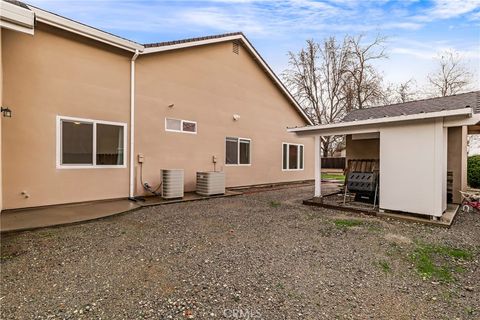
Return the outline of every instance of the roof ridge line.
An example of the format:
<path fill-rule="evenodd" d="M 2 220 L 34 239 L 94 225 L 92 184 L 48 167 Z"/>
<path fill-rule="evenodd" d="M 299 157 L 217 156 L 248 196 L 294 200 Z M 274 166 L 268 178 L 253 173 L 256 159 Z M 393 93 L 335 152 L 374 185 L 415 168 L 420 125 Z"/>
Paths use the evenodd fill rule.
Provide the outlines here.
<path fill-rule="evenodd" d="M 220 34 L 211 35 L 205 36 L 193 37 L 175 40 L 171 40 L 151 43 L 145 43 L 142 45 L 146 48 L 158 47 L 162 46 L 173 45 L 177 44 L 193 42 L 206 40 L 222 38 L 226 37 L 239 35 L 244 36 L 243 32 L 239 31 L 237 32 L 232 32 Z"/>
<path fill-rule="evenodd" d="M 349 112 L 348 114 L 355 112 L 359 110 L 370 109 L 381 108 L 385 107 L 411 103 L 419 102 L 428 100 L 432 100 L 445 98 L 463 95 L 468 94 L 476 93 L 479 105 L 480 105 L 480 90 L 474 90 L 470 91 L 446 96 L 435 97 L 429 98 L 425 98 L 403 102 L 399 102 L 391 104 L 380 105 L 358 109 L 355 109 Z"/>

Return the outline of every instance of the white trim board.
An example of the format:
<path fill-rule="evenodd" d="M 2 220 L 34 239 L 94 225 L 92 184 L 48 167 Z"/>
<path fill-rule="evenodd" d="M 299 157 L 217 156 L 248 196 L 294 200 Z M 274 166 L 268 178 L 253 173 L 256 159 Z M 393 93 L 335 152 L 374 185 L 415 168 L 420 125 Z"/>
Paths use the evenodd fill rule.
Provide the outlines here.
<path fill-rule="evenodd" d="M 288 128 L 286 131 L 304 135 L 335 135 L 359 133 L 375 132 L 379 131 L 379 127 L 388 124 L 399 122 L 420 120 L 462 116 L 465 117 L 465 121 L 473 116 L 473 108 L 466 108 L 443 111 L 400 116 L 379 118 L 364 120 L 344 122 L 335 123 L 323 125 L 301 127 L 295 128 Z M 376 129 L 362 129 L 364 127 L 373 127 Z"/>
<path fill-rule="evenodd" d="M 34 33 L 34 26 L 35 16 L 33 12 L 28 9 L 9 3 L 5 1 L 0 1 L 0 27 L 9 29 L 33 35 Z"/>
<path fill-rule="evenodd" d="M 63 17 L 41 9 L 33 6 L 28 6 L 35 14 L 36 21 L 51 25 L 58 28 L 77 34 L 117 47 L 126 50 L 133 52 L 137 51 L 143 51 L 144 46 L 134 42 L 114 35 L 89 26 Z"/>

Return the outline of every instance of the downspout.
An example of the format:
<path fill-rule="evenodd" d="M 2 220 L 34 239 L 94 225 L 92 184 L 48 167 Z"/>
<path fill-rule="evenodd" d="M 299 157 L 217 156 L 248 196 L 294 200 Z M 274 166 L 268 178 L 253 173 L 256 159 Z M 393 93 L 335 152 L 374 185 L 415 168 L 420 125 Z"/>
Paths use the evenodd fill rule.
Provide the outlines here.
<path fill-rule="evenodd" d="M 130 87 L 130 166 L 129 189 L 129 199 L 134 201 L 134 196 L 135 174 L 134 176 L 135 163 L 134 159 L 135 159 L 134 145 L 135 137 L 135 62 L 139 54 L 139 50 L 135 50 L 135 52 L 131 59 L 130 72 L 131 72 Z"/>

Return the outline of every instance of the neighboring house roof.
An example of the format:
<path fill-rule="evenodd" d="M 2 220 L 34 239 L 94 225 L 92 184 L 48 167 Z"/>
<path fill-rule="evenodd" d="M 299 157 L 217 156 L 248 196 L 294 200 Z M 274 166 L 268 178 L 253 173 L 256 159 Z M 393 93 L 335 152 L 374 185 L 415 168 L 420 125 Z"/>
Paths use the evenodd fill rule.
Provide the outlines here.
<path fill-rule="evenodd" d="M 391 117 L 406 115 L 410 115 L 459 109 L 467 107 L 471 107 L 475 113 L 480 113 L 480 90 L 471 92 L 443 97 L 432 98 L 388 105 L 355 110 L 349 113 L 343 118 L 342 122 L 346 122 Z"/>
<path fill-rule="evenodd" d="M 156 43 L 145 44 L 145 49 L 141 54 L 146 54 L 155 53 L 199 46 L 231 41 L 236 41 L 242 44 L 242 45 L 253 57 L 267 74 L 274 83 L 280 90 L 295 108 L 296 110 L 309 125 L 313 125 L 312 121 L 278 77 L 245 36 L 242 32 L 234 32 L 232 33 L 228 33 L 216 35 L 179 40 Z"/>

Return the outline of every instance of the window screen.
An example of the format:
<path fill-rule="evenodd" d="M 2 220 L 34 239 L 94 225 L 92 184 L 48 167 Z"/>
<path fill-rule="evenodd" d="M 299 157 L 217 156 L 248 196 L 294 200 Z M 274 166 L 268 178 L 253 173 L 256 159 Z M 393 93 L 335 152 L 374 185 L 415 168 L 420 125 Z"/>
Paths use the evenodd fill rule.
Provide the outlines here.
<path fill-rule="evenodd" d="M 226 164 L 238 164 L 238 138 L 234 138 L 228 137 L 226 139 Z"/>
<path fill-rule="evenodd" d="M 240 164 L 250 164 L 250 141 L 248 140 L 240 140 Z"/>
<path fill-rule="evenodd" d="M 183 121 L 182 126 L 182 131 L 189 132 L 196 132 L 196 124 L 195 122 Z"/>
<path fill-rule="evenodd" d="M 61 124 L 62 143 L 61 164 L 93 164 L 93 123 L 86 123 L 62 120 Z"/>
<path fill-rule="evenodd" d="M 124 140 L 123 142 L 124 136 L 123 127 L 121 126 L 102 124 L 97 124 L 97 129 L 96 133 L 97 139 L 96 161 L 97 165 L 119 165 L 123 164 L 124 150 L 123 151 Z"/>
<path fill-rule="evenodd" d="M 298 145 L 291 145 L 290 143 L 289 148 L 289 169 L 298 169 Z"/>
<path fill-rule="evenodd" d="M 304 163 L 304 147 L 305 146 L 301 145 L 299 147 L 299 169 L 303 169 Z"/>

